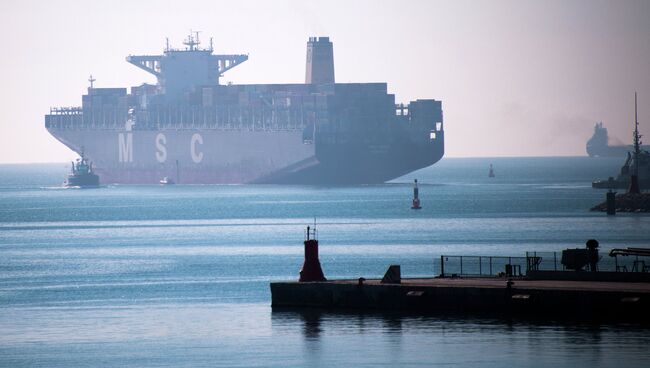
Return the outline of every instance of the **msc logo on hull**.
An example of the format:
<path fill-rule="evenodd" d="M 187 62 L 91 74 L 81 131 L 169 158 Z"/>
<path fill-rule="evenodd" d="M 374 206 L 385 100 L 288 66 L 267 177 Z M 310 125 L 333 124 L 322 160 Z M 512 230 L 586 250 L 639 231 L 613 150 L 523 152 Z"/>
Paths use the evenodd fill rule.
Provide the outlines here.
<path fill-rule="evenodd" d="M 129 120 L 125 122 L 125 126 L 126 134 L 122 133 L 118 133 L 118 142 L 119 162 L 123 163 L 126 162 L 133 162 L 133 142 L 132 127 L 134 123 Z"/>
<path fill-rule="evenodd" d="M 166 150 L 167 139 L 164 133 L 158 133 L 155 139 L 156 152 L 155 153 L 156 158 L 159 163 L 164 163 L 167 159 L 167 148 Z M 203 139 L 201 135 L 197 133 L 192 135 L 190 140 L 190 144 L 189 148 L 191 157 L 194 163 L 200 163 L 203 158 L 203 152 L 199 152 L 197 145 L 203 145 Z"/>
<path fill-rule="evenodd" d="M 133 163 L 133 134 L 131 130 L 131 126 L 128 126 L 127 132 L 118 134 L 118 159 L 120 163 Z M 200 147 L 204 142 L 202 136 L 196 133 L 191 136 L 189 143 L 189 151 L 192 161 L 198 164 L 203 160 L 204 154 L 200 151 Z M 167 139 L 164 133 L 158 133 L 155 138 L 155 147 L 156 149 L 154 153 L 156 160 L 160 163 L 165 163 L 168 157 L 167 146 Z"/>

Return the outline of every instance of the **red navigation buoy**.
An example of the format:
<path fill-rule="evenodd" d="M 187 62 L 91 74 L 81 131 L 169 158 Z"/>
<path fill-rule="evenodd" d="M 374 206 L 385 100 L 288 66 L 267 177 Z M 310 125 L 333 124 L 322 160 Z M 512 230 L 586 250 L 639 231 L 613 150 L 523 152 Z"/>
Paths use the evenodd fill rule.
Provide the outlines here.
<path fill-rule="evenodd" d="M 414 183 L 413 196 L 412 205 L 411 209 L 421 209 L 420 201 L 419 196 L 419 192 L 417 179 L 415 179 Z"/>

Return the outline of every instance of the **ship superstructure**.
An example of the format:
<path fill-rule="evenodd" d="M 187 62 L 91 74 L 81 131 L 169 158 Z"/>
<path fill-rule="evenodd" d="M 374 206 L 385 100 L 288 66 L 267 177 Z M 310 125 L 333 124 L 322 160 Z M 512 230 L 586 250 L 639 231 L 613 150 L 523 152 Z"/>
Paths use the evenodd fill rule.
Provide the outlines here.
<path fill-rule="evenodd" d="M 158 183 L 162 177 L 181 177 L 182 184 L 201 183 L 295 183 L 328 184 L 380 183 L 430 165 L 438 161 L 444 154 L 444 134 L 441 101 L 418 100 L 405 104 L 395 104 L 395 95 L 387 93 L 387 83 L 335 83 L 332 42 L 326 37 L 311 37 L 307 44 L 306 84 L 281 84 L 221 85 L 219 80 L 223 73 L 248 60 L 248 55 L 214 55 L 211 40 L 209 48 L 201 48 L 197 33 L 184 40 L 185 49 L 174 49 L 167 44 L 162 55 L 127 56 L 128 62 L 156 76 L 157 85 L 144 84 L 130 88 L 95 88 L 93 78 L 80 107 L 54 108 L 45 117 L 46 127 L 52 135 L 76 152 L 85 146 L 85 155 L 94 161 L 96 171 L 105 183 Z"/>

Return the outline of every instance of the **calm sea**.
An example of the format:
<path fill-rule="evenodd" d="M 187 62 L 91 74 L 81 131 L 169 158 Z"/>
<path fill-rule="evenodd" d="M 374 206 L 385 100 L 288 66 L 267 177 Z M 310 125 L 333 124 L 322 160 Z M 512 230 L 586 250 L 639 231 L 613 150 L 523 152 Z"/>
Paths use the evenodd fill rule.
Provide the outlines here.
<path fill-rule="evenodd" d="M 316 219 L 320 242 L 321 262 L 328 278 L 381 277 L 389 264 L 401 264 L 403 276 L 431 276 L 437 272 L 439 255 L 523 255 L 527 251 L 557 251 L 570 247 L 582 247 L 588 238 L 598 238 L 604 253 L 613 247 L 650 246 L 650 216 L 629 214 L 610 217 L 587 210 L 604 199 L 604 192 L 590 188 L 591 180 L 615 175 L 622 160 L 577 158 L 444 159 L 436 165 L 383 185 L 332 187 L 255 185 L 157 186 L 110 185 L 96 189 L 60 189 L 60 184 L 70 168 L 65 164 L 0 166 L 0 367 L 231 367 L 348 366 L 577 367 L 645 366 L 650 360 L 650 328 L 641 325 L 593 324 L 387 314 L 273 311 L 270 306 L 269 281 L 296 279 L 302 262 L 303 229 Z M 422 211 L 410 210 L 413 177 L 421 182 Z M 496 179 L 487 178 L 489 163 L 494 164 Z"/>

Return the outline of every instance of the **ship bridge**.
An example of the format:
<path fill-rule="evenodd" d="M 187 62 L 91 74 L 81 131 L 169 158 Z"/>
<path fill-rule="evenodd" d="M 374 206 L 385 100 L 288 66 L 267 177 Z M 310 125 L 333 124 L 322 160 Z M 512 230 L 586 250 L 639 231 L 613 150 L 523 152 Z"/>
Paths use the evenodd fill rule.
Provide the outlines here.
<path fill-rule="evenodd" d="M 130 55 L 125 59 L 131 64 L 156 76 L 161 92 L 166 95 L 169 100 L 178 100 L 195 86 L 211 86 L 219 84 L 219 78 L 227 71 L 249 59 L 247 54 L 226 54 L 214 55 L 212 37 L 209 48 L 200 48 L 199 31 L 186 37 L 183 43 L 186 47 L 182 49 L 171 48 L 167 39 L 164 55 Z"/>

